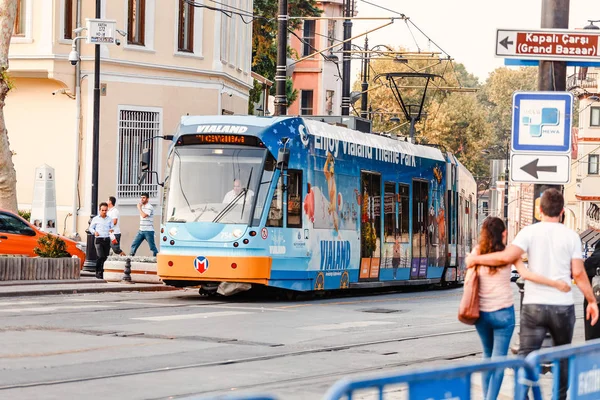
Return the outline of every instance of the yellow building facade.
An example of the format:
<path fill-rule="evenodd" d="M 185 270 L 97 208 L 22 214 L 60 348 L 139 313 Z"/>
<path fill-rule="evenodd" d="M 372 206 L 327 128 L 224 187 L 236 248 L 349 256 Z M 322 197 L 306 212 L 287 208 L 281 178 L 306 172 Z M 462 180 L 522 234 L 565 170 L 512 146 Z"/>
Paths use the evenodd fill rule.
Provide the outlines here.
<path fill-rule="evenodd" d="M 121 45 L 101 45 L 101 83 L 98 202 L 106 201 L 109 196 L 115 196 L 121 214 L 122 246 L 126 252 L 138 229 L 139 217 L 136 206 L 142 191 L 150 192 L 155 211 L 154 226 L 158 229 L 161 211 L 161 182 L 164 177 L 165 155 L 170 142 L 155 139 L 152 167 L 159 173 L 142 186 L 137 185 L 140 152 L 146 139 L 173 133 L 182 117 L 189 115 L 247 114 L 248 90 L 252 87 L 251 70 L 251 24 L 247 24 L 238 16 L 193 6 L 181 0 L 102 0 L 102 19 L 116 20 L 116 26 L 125 36 L 116 35 Z M 95 18 L 95 0 L 20 0 L 17 20 L 9 56 L 9 73 L 15 86 L 6 100 L 5 113 L 13 159 L 17 173 L 17 195 L 20 209 L 31 209 L 35 168 L 46 163 L 56 170 L 57 231 L 67 236 L 79 235 L 84 240 L 91 210 L 92 158 L 94 78 L 94 46 L 81 40 L 79 77 L 69 59 L 73 38 L 86 35 L 86 30 L 76 33 L 79 9 L 81 26 L 85 27 L 87 18 Z M 226 11 L 231 6 L 252 11 L 252 0 L 227 0 L 221 7 Z M 81 87 L 80 103 L 76 98 L 75 84 L 78 79 Z M 142 244 L 138 254 L 149 254 L 147 246 Z"/>

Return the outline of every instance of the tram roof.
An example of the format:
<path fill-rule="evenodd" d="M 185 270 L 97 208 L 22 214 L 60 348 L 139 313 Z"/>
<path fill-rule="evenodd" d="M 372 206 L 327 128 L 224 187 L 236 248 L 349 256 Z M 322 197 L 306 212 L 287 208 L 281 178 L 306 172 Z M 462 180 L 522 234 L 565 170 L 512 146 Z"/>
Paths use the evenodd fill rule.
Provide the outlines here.
<path fill-rule="evenodd" d="M 221 116 L 215 115 L 213 116 L 185 116 L 181 118 L 181 125 L 186 127 L 211 124 L 217 125 L 222 124 L 232 124 L 250 126 L 258 128 L 267 128 L 289 119 L 298 118 L 302 119 L 310 135 L 323 137 L 371 147 L 413 155 L 419 157 L 446 161 L 441 151 L 437 148 L 423 145 L 418 145 L 403 141 L 371 133 L 366 133 L 340 126 L 334 125 L 309 118 L 305 118 L 301 116 L 288 116 L 266 117 L 243 115 L 235 115 Z M 176 134 L 186 134 L 180 131 Z"/>

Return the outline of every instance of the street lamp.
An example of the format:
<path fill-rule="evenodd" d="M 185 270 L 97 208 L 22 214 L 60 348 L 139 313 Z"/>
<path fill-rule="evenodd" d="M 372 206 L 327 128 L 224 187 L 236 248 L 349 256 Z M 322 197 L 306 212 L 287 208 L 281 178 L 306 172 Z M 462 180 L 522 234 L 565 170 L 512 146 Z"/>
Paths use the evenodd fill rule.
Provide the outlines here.
<path fill-rule="evenodd" d="M 100 117 L 100 43 L 95 43 L 94 74 L 94 93 L 93 116 L 93 134 L 92 157 L 92 173 L 91 194 L 90 221 L 95 217 L 98 207 L 98 187 L 99 153 Z M 87 230 L 86 251 L 86 260 L 84 264 L 84 269 L 90 271 L 95 271 L 97 256 L 94 245 L 94 236 Z M 73 66 L 77 66 L 80 60 L 79 53 L 77 50 L 77 42 L 87 37 L 82 36 L 78 36 L 72 40 L 72 49 L 68 57 L 69 61 Z M 96 20 L 100 20 L 102 15 L 102 0 L 96 0 L 95 15 Z M 78 27 L 73 31 L 78 34 L 88 28 Z M 127 33 L 120 30 L 115 31 L 124 37 Z M 120 46 L 120 41 L 115 39 L 114 43 Z M 88 31 L 88 36 L 92 33 Z"/>

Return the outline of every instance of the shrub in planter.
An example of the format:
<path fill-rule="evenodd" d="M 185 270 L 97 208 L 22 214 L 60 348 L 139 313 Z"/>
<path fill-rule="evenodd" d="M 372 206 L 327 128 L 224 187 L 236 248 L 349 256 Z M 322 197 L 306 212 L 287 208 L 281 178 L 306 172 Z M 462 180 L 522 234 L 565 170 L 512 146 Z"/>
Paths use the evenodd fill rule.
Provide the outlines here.
<path fill-rule="evenodd" d="M 18 210 L 18 214 L 23 218 L 28 221 L 30 221 L 31 213 L 31 211 L 29 210 Z"/>
<path fill-rule="evenodd" d="M 66 243 L 60 237 L 50 234 L 45 235 L 47 236 L 43 236 L 38 239 L 38 243 L 39 247 L 34 248 L 34 251 L 37 256 L 47 258 L 56 258 L 71 257 L 69 253 L 66 250 Z"/>

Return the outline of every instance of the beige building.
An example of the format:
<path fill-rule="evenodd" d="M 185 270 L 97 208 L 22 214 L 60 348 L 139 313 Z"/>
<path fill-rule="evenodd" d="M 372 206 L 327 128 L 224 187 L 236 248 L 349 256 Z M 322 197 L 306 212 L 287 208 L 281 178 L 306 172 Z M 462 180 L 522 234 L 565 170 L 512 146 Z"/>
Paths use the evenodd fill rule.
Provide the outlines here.
<path fill-rule="evenodd" d="M 565 187 L 566 198 L 569 211 L 575 221 L 575 228 L 581 233 L 582 241 L 591 249 L 600 239 L 600 121 L 600 76 L 598 68 L 576 68 L 575 73 L 568 78 L 567 87 L 579 100 L 579 109 L 573 111 L 578 113 L 579 125 L 574 131 L 574 144 L 571 184 Z"/>
<path fill-rule="evenodd" d="M 110 194 L 116 196 L 121 215 L 123 249 L 128 251 L 139 222 L 136 206 L 142 191 L 149 191 L 155 208 L 154 226 L 158 229 L 161 211 L 161 188 L 158 184 L 164 177 L 165 154 L 170 142 L 156 140 L 152 167 L 159 173 L 141 187 L 137 185 L 139 155 L 144 139 L 172 133 L 185 114 L 247 114 L 248 92 L 251 87 L 251 24 L 246 24 L 240 17 L 189 5 L 182 0 L 102 0 L 102 18 L 115 20 L 124 37 L 117 35 L 121 45 L 101 45 L 101 93 L 98 202 L 105 201 Z M 10 142 L 17 175 L 17 194 L 20 209 L 31 209 L 35 168 L 46 163 L 55 169 L 58 232 L 70 236 L 79 235 L 84 239 L 90 213 L 91 193 L 94 72 L 94 46 L 81 40 L 81 75 L 77 78 L 75 68 L 68 59 L 77 22 L 78 1 L 82 4 L 80 14 L 82 25 L 95 16 L 94 0 L 20 0 L 15 30 L 10 49 L 10 74 L 15 87 L 8 96 L 5 110 Z M 252 0 L 222 0 L 223 8 L 230 9 L 227 5 L 252 12 Z M 78 103 L 75 99 L 75 81 L 81 81 L 81 121 L 78 120 Z M 138 254 L 149 254 L 147 244 L 142 244 Z M 86 36 L 85 30 L 78 35 Z"/>

